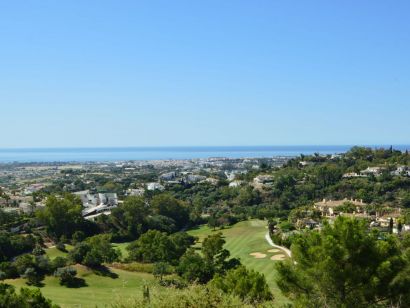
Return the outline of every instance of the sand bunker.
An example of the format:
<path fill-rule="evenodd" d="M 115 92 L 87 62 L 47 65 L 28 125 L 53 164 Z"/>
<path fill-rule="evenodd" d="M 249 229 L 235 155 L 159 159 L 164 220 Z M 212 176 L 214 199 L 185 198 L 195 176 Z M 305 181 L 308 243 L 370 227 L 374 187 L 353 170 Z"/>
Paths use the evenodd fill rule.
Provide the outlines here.
<path fill-rule="evenodd" d="M 277 249 L 271 249 L 269 250 L 268 251 L 268 252 L 273 253 L 281 252 L 281 250 Z"/>
<path fill-rule="evenodd" d="M 261 259 L 266 257 L 266 254 L 258 252 L 253 252 L 255 253 L 251 253 L 249 254 L 257 259 Z"/>
<path fill-rule="evenodd" d="M 277 261 L 278 260 L 283 260 L 285 259 L 285 255 L 281 254 L 278 254 L 273 256 L 272 255 L 271 260 Z"/>

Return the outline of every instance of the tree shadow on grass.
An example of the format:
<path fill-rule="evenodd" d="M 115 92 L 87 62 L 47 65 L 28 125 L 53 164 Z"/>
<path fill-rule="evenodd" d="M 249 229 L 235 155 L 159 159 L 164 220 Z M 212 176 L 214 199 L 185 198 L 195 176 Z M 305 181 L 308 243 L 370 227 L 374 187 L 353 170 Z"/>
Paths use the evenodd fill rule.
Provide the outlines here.
<path fill-rule="evenodd" d="M 45 286 L 45 283 L 42 281 L 38 281 L 34 282 L 26 282 L 26 285 L 31 286 L 32 286 L 36 287 L 41 288 Z"/>
<path fill-rule="evenodd" d="M 76 277 L 74 277 L 70 282 L 65 284 L 67 288 L 75 288 L 88 287 L 88 285 L 84 279 Z"/>
<path fill-rule="evenodd" d="M 113 278 L 111 279 L 116 279 L 119 277 L 118 274 L 115 273 L 111 271 L 108 267 L 104 266 L 98 266 L 100 267 L 96 267 L 92 268 L 93 273 L 99 276 L 108 277 Z"/>

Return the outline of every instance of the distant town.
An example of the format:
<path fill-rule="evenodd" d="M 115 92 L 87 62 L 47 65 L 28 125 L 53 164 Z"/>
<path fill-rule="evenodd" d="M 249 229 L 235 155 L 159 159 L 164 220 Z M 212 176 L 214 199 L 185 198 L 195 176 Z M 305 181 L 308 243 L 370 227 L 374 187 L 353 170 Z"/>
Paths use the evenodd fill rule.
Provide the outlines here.
<path fill-rule="evenodd" d="M 176 185 L 191 185 L 203 183 L 218 185 L 219 181 L 224 181 L 231 187 L 238 187 L 247 183 L 240 179 L 240 175 L 258 171 L 262 168 L 273 168 L 282 166 L 291 157 L 276 157 L 272 158 L 245 158 L 241 159 L 217 158 L 182 160 L 119 161 L 115 162 L 61 163 L 14 163 L 0 164 L 0 186 L 2 193 L 0 197 L 0 206 L 6 211 L 10 212 L 14 211 L 29 214 L 45 206 L 45 193 L 60 192 L 73 193 L 81 199 L 83 206 L 83 217 L 91 220 L 102 214 L 109 215 L 112 208 L 116 207 L 128 196 L 141 196 L 150 192 L 160 192 Z M 255 187 L 262 187 L 272 182 L 272 176 L 261 175 L 254 178 Z"/>

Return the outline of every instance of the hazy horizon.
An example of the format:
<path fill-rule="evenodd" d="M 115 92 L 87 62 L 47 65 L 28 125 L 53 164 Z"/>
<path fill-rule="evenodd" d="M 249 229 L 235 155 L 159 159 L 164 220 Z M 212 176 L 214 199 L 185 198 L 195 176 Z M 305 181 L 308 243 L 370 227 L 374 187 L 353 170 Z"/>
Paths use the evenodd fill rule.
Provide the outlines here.
<path fill-rule="evenodd" d="M 302 154 L 307 155 L 312 155 L 316 153 L 328 155 L 344 153 L 349 150 L 352 146 L 344 145 L 322 146 L 302 146 L 295 145 L 291 146 L 205 146 L 191 147 L 187 146 L 183 147 L 114 147 L 80 148 L 28 148 L 0 149 L 0 163 L 8 163 L 19 162 L 23 163 L 62 162 L 95 162 L 118 161 L 139 161 L 162 160 L 178 160 L 205 159 L 213 157 L 238 158 L 261 158 L 284 157 L 295 157 Z M 410 145 L 397 145 L 392 147 L 402 151 L 410 149 Z M 389 147 L 387 146 L 373 145 L 372 148 Z"/>

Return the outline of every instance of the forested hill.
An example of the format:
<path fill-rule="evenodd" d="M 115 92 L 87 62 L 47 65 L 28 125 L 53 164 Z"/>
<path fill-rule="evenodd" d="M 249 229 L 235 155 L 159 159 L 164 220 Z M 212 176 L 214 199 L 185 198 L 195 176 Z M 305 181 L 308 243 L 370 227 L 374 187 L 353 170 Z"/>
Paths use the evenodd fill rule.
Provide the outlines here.
<path fill-rule="evenodd" d="M 360 199 L 367 203 L 383 204 L 387 203 L 392 206 L 410 207 L 410 178 L 409 174 L 410 157 L 408 153 L 389 149 L 373 149 L 361 147 L 355 147 L 346 153 L 338 155 L 326 156 L 315 155 L 311 156 L 303 156 L 290 160 L 284 167 L 272 172 L 274 179 L 272 190 L 268 193 L 272 198 L 272 202 L 278 204 L 282 209 L 287 209 L 310 204 L 321 199 L 342 199 L 347 198 Z"/>

